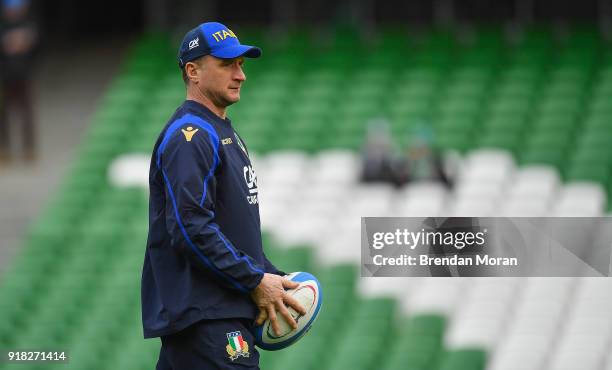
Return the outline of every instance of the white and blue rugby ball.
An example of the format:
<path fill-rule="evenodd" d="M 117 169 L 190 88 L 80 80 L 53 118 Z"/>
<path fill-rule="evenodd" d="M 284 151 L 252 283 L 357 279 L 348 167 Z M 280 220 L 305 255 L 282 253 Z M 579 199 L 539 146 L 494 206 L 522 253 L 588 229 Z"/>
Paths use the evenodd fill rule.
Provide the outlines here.
<path fill-rule="evenodd" d="M 290 295 L 303 305 L 306 310 L 305 316 L 300 314 L 292 308 L 288 306 L 288 310 L 297 323 L 297 328 L 293 329 L 285 320 L 283 316 L 279 314 L 277 316 L 281 332 L 280 337 L 275 334 L 269 319 L 268 319 L 261 325 L 255 327 L 255 344 L 262 349 L 271 351 L 283 349 L 293 344 L 305 335 L 309 330 L 319 314 L 322 302 L 322 290 L 319 282 L 312 274 L 305 272 L 294 272 L 284 277 L 287 279 L 301 283 L 297 288 L 286 290 Z"/>

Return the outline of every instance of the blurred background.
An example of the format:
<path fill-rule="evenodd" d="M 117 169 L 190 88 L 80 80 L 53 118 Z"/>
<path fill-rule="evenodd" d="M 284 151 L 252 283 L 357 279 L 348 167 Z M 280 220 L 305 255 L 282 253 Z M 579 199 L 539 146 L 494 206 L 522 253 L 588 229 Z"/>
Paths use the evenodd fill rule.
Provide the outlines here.
<path fill-rule="evenodd" d="M 263 58 L 245 62 L 247 78 L 240 103 L 229 108 L 229 115 L 251 152 L 260 187 L 260 203 L 266 253 L 284 271 L 311 271 L 321 279 L 326 297 L 321 316 L 307 337 L 291 348 L 276 353 L 261 351 L 263 369 L 384 369 L 441 370 L 612 369 L 612 285 L 608 278 L 359 278 L 361 216 L 602 216 L 610 213 L 612 116 L 612 2 L 608 0 L 556 1 L 551 0 L 325 1 L 107 1 L 103 2 L 2 0 L 0 131 L 0 348 L 68 350 L 70 364 L 0 365 L 0 369 L 154 369 L 160 340 L 143 340 L 140 316 L 140 277 L 147 231 L 147 194 L 148 160 L 158 134 L 185 95 L 175 52 L 184 33 L 203 21 L 217 20 L 228 25 L 244 43 L 263 47 Z M 611 239 L 609 221 L 594 237 Z"/>

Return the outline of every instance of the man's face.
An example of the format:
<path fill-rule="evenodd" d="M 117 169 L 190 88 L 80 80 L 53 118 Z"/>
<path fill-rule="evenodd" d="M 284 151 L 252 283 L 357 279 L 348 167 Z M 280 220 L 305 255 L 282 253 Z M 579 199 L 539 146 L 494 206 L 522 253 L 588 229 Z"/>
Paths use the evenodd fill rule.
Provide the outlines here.
<path fill-rule="evenodd" d="M 196 87 L 217 106 L 226 107 L 240 100 L 240 92 L 241 84 L 247 79 L 242 69 L 244 58 L 242 57 L 231 59 L 221 59 L 207 55 L 202 58 L 196 63 L 197 67 Z"/>

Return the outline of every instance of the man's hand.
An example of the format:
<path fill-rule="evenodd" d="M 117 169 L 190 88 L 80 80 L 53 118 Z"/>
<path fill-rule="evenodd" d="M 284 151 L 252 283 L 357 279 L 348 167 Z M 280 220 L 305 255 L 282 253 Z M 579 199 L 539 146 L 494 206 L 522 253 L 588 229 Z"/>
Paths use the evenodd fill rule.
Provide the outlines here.
<path fill-rule="evenodd" d="M 303 315 L 307 313 L 299 302 L 285 292 L 285 289 L 293 289 L 298 287 L 299 283 L 288 280 L 278 275 L 265 273 L 259 285 L 252 291 L 251 296 L 260 311 L 256 321 L 256 325 L 261 325 L 269 316 L 272 327 L 276 335 L 281 335 L 280 328 L 277 319 L 276 312 L 278 311 L 284 317 L 286 321 L 293 329 L 297 328 L 297 324 L 287 309 L 286 304 L 294 309 Z"/>

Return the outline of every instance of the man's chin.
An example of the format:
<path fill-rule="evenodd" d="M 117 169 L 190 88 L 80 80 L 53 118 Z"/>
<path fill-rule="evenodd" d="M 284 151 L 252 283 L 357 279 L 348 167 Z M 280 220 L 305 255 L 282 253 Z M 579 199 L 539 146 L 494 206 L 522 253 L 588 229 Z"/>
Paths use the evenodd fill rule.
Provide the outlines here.
<path fill-rule="evenodd" d="M 226 102 L 228 106 L 238 102 L 240 100 L 240 96 L 238 93 L 237 95 L 233 95 L 229 96 L 226 97 Z"/>

